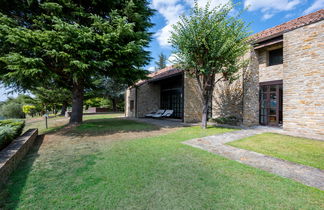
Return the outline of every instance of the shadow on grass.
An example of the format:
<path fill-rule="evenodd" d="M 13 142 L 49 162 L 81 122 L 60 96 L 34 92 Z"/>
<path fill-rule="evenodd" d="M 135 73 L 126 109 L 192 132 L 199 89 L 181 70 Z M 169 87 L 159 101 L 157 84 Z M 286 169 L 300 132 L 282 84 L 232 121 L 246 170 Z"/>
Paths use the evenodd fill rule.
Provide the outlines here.
<path fill-rule="evenodd" d="M 64 124 L 64 125 L 53 127 L 47 128 L 49 129 L 44 129 L 39 131 L 40 135 L 52 134 L 58 131 L 59 131 L 64 128 L 68 126 L 68 124 Z"/>
<path fill-rule="evenodd" d="M 30 151 L 29 151 L 19 164 L 18 166 L 10 176 L 8 180 L 6 185 L 1 189 L 0 190 L 0 209 L 16 209 L 19 203 L 21 193 L 26 184 L 26 181 L 28 177 L 35 160 L 36 160 L 39 155 L 38 156 L 38 151 L 43 142 L 44 138 L 44 135 L 39 135 Z"/>
<path fill-rule="evenodd" d="M 122 118 L 107 118 L 103 119 L 92 119 L 86 120 L 81 124 L 75 127 L 70 129 L 63 132 L 62 135 L 71 136 L 98 136 L 110 134 L 130 132 L 143 132 L 147 131 L 160 130 L 161 128 L 159 126 L 147 123 L 141 122 L 137 122 L 135 121 Z"/>

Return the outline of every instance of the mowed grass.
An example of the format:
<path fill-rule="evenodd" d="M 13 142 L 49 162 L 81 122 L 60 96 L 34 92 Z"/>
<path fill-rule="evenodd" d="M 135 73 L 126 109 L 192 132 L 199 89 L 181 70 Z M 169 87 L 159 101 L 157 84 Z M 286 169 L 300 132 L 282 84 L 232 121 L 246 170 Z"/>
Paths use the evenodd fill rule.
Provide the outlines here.
<path fill-rule="evenodd" d="M 268 173 L 180 143 L 193 138 L 231 131 L 230 129 L 220 128 L 210 128 L 203 130 L 198 127 L 184 128 L 162 135 L 134 140 L 112 141 L 105 144 L 94 140 L 88 142 L 84 137 L 70 140 L 68 136 L 57 135 L 54 139 L 68 142 L 62 146 L 51 145 L 40 149 L 37 153 L 37 147 L 24 159 L 18 168 L 11 176 L 0 197 L 1 208 L 8 209 L 167 209 L 324 209 L 324 192 L 301 184 L 294 181 L 273 175 Z M 87 134 L 90 128 L 86 126 L 71 130 Z M 121 132 L 129 132 L 130 126 L 126 126 Z M 114 120 L 107 120 L 110 127 Z M 153 132 L 144 126 L 145 132 Z M 108 139 L 113 135 L 106 134 Z M 120 123 L 120 119 L 116 119 L 116 123 Z M 122 121 L 132 124 L 135 122 Z"/>
<path fill-rule="evenodd" d="M 141 131 L 146 131 L 156 129 L 158 127 L 151 124 L 142 123 L 124 119 L 118 120 L 114 119 L 110 119 L 106 118 L 108 119 L 92 120 L 86 120 L 79 126 L 74 129 L 71 133 L 85 135 L 98 135 L 107 133 L 111 134 L 112 133 L 120 132 Z"/>
<path fill-rule="evenodd" d="M 45 118 L 41 117 L 38 119 L 30 119 L 26 120 L 24 131 L 26 131 L 29 129 L 34 128 L 38 128 L 38 133 L 40 134 L 44 134 L 54 132 L 62 128 L 68 124 L 69 120 L 70 119 L 63 116 L 58 116 L 56 117 L 48 118 L 48 128 L 46 128 Z M 111 114 L 106 114 L 88 115 L 84 115 L 83 118 L 85 121 L 88 120 L 97 119 L 95 120 L 102 119 L 107 119 L 119 117 L 121 117 L 124 115 L 121 113 L 113 113 Z"/>
<path fill-rule="evenodd" d="M 314 167 L 324 170 L 324 141 L 319 141 L 303 138 L 295 137 L 272 133 L 265 133 L 249 137 L 236 141 L 228 143 L 229 145 L 253 151 L 267 155 L 279 158 L 297 163 Z"/>

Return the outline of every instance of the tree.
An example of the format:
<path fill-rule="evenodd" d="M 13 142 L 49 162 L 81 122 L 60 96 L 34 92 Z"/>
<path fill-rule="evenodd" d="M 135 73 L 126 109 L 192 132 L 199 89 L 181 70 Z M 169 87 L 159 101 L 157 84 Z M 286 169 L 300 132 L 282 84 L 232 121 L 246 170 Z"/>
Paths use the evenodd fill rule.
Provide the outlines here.
<path fill-rule="evenodd" d="M 158 61 L 154 63 L 157 65 L 156 69 L 159 70 L 165 68 L 166 66 L 167 57 L 162 53 L 160 53 L 159 56 Z"/>
<path fill-rule="evenodd" d="M 111 101 L 113 111 L 117 112 L 117 106 L 120 101 L 124 100 L 124 94 L 127 87 L 128 86 L 116 79 L 108 77 L 102 77 L 95 81 L 95 85 L 97 88 L 94 93 L 94 95 L 99 96 L 106 98 Z"/>
<path fill-rule="evenodd" d="M 61 111 L 60 115 L 64 115 L 68 105 L 71 104 L 71 91 L 68 90 L 64 88 L 60 88 L 56 87 L 52 88 L 47 88 L 39 87 L 32 91 L 32 92 L 35 96 L 33 105 L 37 105 L 42 109 L 40 110 L 44 113 L 48 110 L 52 110 L 54 115 L 55 114 L 56 114 L 59 106 L 61 110 Z"/>
<path fill-rule="evenodd" d="M 187 71 L 192 76 L 196 79 L 200 90 L 202 102 L 202 128 L 207 128 L 208 105 L 214 90 L 215 85 L 220 81 L 225 80 L 232 81 L 236 79 L 236 74 L 238 70 L 246 66 L 247 61 L 242 58 L 249 48 L 248 37 L 249 34 L 246 23 L 240 19 L 239 14 L 233 17 L 230 13 L 234 6 L 231 3 L 211 9 L 208 2 L 205 8 L 198 8 L 197 0 L 191 13 L 190 17 L 182 16 L 177 24 L 173 25 L 173 30 L 170 41 L 176 52 L 179 65 Z"/>
<path fill-rule="evenodd" d="M 22 109 L 26 116 L 29 115 L 31 115 L 33 118 L 33 116 L 36 112 L 36 106 L 32 105 L 24 105 L 22 108 Z"/>
<path fill-rule="evenodd" d="M 14 0 L 10 1 L 0 0 L 0 79 L 6 86 L 18 89 L 34 90 L 38 87 L 48 88 L 53 84 L 71 90 L 72 94 L 72 114 L 69 123 L 78 123 L 82 122 L 84 90 L 91 86 L 92 78 L 97 75 L 118 77 L 124 84 L 131 85 L 136 81 L 145 77 L 146 73 L 141 67 L 147 64 L 150 58 L 149 52 L 145 50 L 150 40 L 151 34 L 147 29 L 152 26 L 149 19 L 153 12 L 146 0 L 123 0 L 119 1 L 109 0 L 95 0 L 91 1 L 79 0 L 46 0 L 42 1 L 34 0 Z"/>
<path fill-rule="evenodd" d="M 95 97 L 93 98 L 92 98 L 85 100 L 85 106 L 87 110 L 89 107 L 101 107 L 102 103 L 104 99 L 105 98 Z"/>
<path fill-rule="evenodd" d="M 24 118 L 25 116 L 24 112 L 23 111 L 23 105 L 29 104 L 33 100 L 30 96 L 24 95 L 19 95 L 19 96 L 15 98 L 9 97 L 6 101 L 1 103 L 0 108 L 0 116 L 7 118 Z"/>

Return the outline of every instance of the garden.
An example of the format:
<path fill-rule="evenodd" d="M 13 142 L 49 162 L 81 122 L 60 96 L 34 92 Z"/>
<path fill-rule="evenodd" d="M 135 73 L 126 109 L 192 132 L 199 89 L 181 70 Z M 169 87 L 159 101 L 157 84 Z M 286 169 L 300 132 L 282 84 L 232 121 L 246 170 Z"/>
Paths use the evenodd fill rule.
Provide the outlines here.
<path fill-rule="evenodd" d="M 212 127 L 203 130 L 198 127 L 172 128 L 165 128 L 154 125 L 124 119 L 114 115 L 93 115 L 84 117 L 84 122 L 81 126 L 72 127 L 66 125 L 39 138 L 31 152 L 26 156 L 17 169 L 12 175 L 1 193 L 0 202 L 0 207 L 6 209 L 28 209 L 36 207 L 42 209 L 54 208 L 118 209 L 193 209 L 232 208 L 240 209 L 248 208 L 265 209 L 269 208 L 292 209 L 298 208 L 309 209 L 324 209 L 323 203 L 324 195 L 323 191 L 271 174 L 183 144 L 181 143 L 190 139 L 232 131 L 232 129 Z"/>
<path fill-rule="evenodd" d="M 7 120 L 0 120 L 0 150 L 4 148 L 8 145 L 16 138 L 20 136 L 24 128 L 25 122 L 22 120 L 13 119 L 9 119 Z"/>

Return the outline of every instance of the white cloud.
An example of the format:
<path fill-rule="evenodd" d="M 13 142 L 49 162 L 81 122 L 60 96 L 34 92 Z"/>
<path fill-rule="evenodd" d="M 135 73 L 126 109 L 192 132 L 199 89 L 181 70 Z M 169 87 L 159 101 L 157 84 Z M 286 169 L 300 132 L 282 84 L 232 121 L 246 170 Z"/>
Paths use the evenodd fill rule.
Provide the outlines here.
<path fill-rule="evenodd" d="M 293 13 L 289 13 L 285 15 L 284 18 L 288 19 L 289 18 L 293 17 L 295 15 Z"/>
<path fill-rule="evenodd" d="M 322 9 L 324 8 L 324 0 L 315 0 L 315 2 L 308 8 L 303 12 L 304 15 L 317 11 L 317 10 Z"/>
<path fill-rule="evenodd" d="M 244 6 L 249 8 L 247 9 L 250 11 L 262 10 L 260 11 L 264 12 L 272 10 L 283 11 L 288 11 L 293 9 L 299 4 L 303 1 L 299 0 L 261 0 L 263 1 L 257 0 L 245 0 L 244 5 Z"/>
<path fill-rule="evenodd" d="M 229 2 L 229 0 L 198 0 L 197 3 L 198 1 L 198 6 L 201 7 L 205 7 L 208 2 L 210 2 L 210 7 L 212 8 L 220 6 L 218 5 L 223 5 Z M 185 2 L 189 4 L 192 8 L 194 5 L 194 0 L 185 0 Z"/>
<path fill-rule="evenodd" d="M 155 67 L 153 66 L 152 66 L 148 68 L 148 71 L 153 72 L 155 71 Z"/>
<path fill-rule="evenodd" d="M 178 22 L 180 16 L 186 13 L 188 8 L 194 6 L 194 0 L 152 0 L 152 8 L 157 10 L 164 18 L 167 24 L 154 35 L 157 39 L 161 47 L 170 47 L 170 43 L 168 42 L 171 35 L 172 25 Z M 229 2 L 229 0 L 211 0 L 211 5 L 210 5 L 212 8 L 217 6 L 218 5 L 223 4 Z M 198 4 L 199 6 L 204 7 L 209 0 L 198 0 Z"/>
<path fill-rule="evenodd" d="M 245 0 L 244 2 L 244 6 L 246 9 L 247 7 L 249 11 L 255 11 L 259 10 L 263 13 L 263 17 L 261 17 L 265 20 L 269 19 L 274 16 L 276 12 L 293 10 L 297 5 L 301 4 L 303 0 L 255 0 Z"/>
<path fill-rule="evenodd" d="M 266 20 L 272 18 L 274 15 L 274 13 L 265 13 L 262 17 L 263 20 Z"/>
<path fill-rule="evenodd" d="M 177 58 L 176 54 L 172 53 L 174 54 L 171 54 L 167 60 L 167 66 L 171 66 L 170 65 L 176 64 Z"/>

